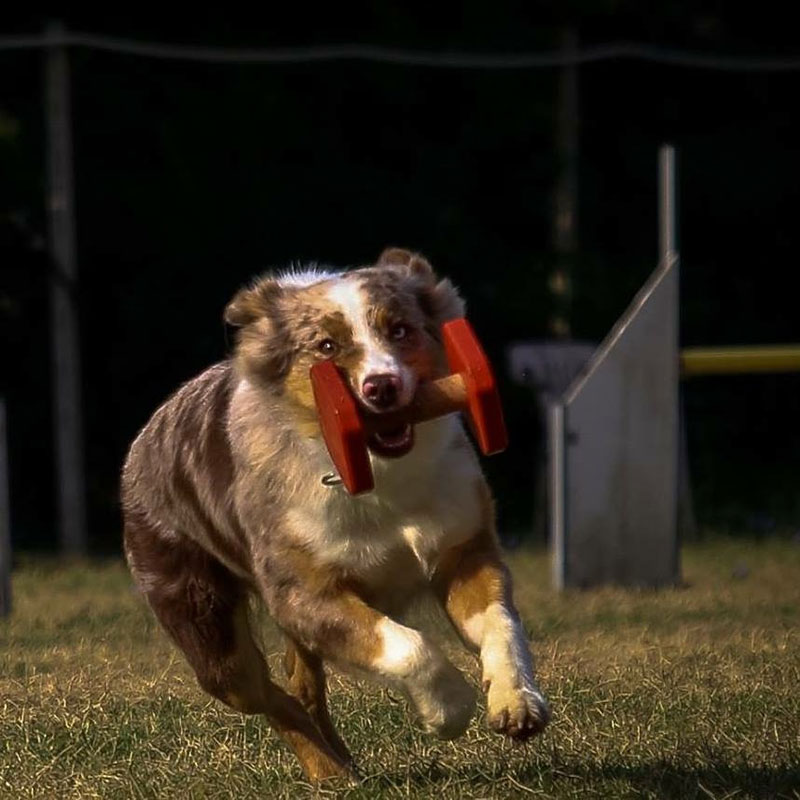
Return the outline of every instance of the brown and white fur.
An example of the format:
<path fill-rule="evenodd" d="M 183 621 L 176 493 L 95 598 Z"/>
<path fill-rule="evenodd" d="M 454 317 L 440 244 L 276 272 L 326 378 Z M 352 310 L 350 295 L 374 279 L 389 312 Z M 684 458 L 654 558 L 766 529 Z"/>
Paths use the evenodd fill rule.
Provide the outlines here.
<path fill-rule="evenodd" d="M 439 281 L 423 257 L 389 248 L 372 267 L 340 273 L 314 271 L 264 278 L 238 293 L 226 309 L 226 320 L 239 329 L 234 358 L 212 367 L 183 386 L 155 412 L 130 449 L 121 478 L 126 556 L 135 579 L 161 623 L 184 653 L 204 690 L 243 713 L 263 713 L 297 755 L 307 775 L 314 780 L 350 773 L 351 757 L 328 716 L 323 663 L 328 662 L 392 683 L 406 694 L 427 730 L 447 739 L 461 735 L 475 710 L 473 690 L 433 640 L 398 620 L 411 601 L 426 592 L 439 600 L 465 644 L 479 654 L 491 728 L 519 741 L 541 731 L 550 719 L 547 705 L 535 684 L 528 642 L 512 601 L 510 580 L 499 554 L 489 490 L 457 414 L 417 425 L 412 442 L 403 430 L 392 441 L 371 443 L 375 491 L 354 497 L 320 482 L 333 468 L 319 431 L 308 375 L 310 366 L 321 358 L 333 358 L 347 376 L 357 399 L 375 412 L 408 404 L 419 382 L 446 374 L 438 331 L 443 321 L 463 314 L 463 303 L 450 281 Z M 286 637 L 287 690 L 274 683 L 249 628 L 247 602 L 251 593 L 259 596 Z M 386 397 L 368 389 L 373 376 L 392 376 Z"/>

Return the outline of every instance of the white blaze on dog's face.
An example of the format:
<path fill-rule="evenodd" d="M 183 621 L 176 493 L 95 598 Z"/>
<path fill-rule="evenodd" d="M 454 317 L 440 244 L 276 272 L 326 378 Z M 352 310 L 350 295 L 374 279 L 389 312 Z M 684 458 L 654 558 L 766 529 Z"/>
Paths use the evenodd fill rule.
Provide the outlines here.
<path fill-rule="evenodd" d="M 241 328 L 238 339 L 237 364 L 249 379 L 272 387 L 288 399 L 297 412 L 299 426 L 310 431 L 315 425 L 316 416 L 309 376 L 310 367 L 319 360 L 332 359 L 349 381 L 353 394 L 365 409 L 378 414 L 404 407 L 411 401 L 419 383 L 443 375 L 446 369 L 439 331 L 442 322 L 463 315 L 463 303 L 449 280 L 438 281 L 427 261 L 405 250 L 387 249 L 375 266 L 339 274 L 312 272 L 263 279 L 250 289 L 241 291 L 227 308 L 226 319 Z M 374 453 L 388 457 L 403 455 L 413 444 L 413 431 L 409 426 L 383 434 L 369 443 Z"/>
<path fill-rule="evenodd" d="M 433 371 L 433 354 L 423 334 L 424 324 L 419 308 L 398 295 L 387 294 L 384 302 L 372 296 L 379 275 L 354 273 L 351 277 L 331 282 L 327 294 L 333 305 L 341 311 L 348 326 L 353 345 L 360 355 L 357 359 L 351 359 L 347 367 L 347 374 L 354 392 L 359 401 L 370 410 L 378 412 L 387 411 L 407 405 L 413 397 L 419 380 L 428 379 Z"/>

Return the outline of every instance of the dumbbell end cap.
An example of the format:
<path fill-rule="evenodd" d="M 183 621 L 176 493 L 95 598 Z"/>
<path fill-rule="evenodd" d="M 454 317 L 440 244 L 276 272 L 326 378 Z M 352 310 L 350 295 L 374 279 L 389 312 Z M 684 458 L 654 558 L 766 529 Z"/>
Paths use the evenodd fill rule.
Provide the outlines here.
<path fill-rule="evenodd" d="M 508 437 L 496 382 L 490 363 L 470 323 L 464 317 L 445 322 L 442 327 L 443 340 L 449 365 L 452 370 L 462 375 L 466 388 L 468 420 L 482 453 L 488 455 L 499 453 L 508 447 Z"/>
<path fill-rule="evenodd" d="M 362 424 L 355 401 L 337 367 L 332 361 L 324 361 L 312 366 L 310 374 L 316 407 L 325 442 L 334 465 L 345 487 L 350 494 L 358 494 L 370 491 L 375 487 Z"/>

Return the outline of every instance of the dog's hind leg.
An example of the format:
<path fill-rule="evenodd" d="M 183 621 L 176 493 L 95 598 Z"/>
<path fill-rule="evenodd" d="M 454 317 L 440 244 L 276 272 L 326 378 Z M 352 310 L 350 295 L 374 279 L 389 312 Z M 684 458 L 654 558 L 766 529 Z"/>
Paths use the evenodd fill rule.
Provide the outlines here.
<path fill-rule="evenodd" d="M 349 764 L 328 743 L 302 705 L 270 679 L 268 667 L 251 634 L 247 613 L 247 593 L 238 577 L 196 544 L 182 536 L 172 535 L 168 540 L 151 528 L 134 526 L 128 522 L 125 535 L 126 554 L 134 576 L 159 621 L 184 653 L 202 688 L 231 707 L 244 713 L 265 715 L 275 730 L 293 750 L 309 778 L 315 780 L 350 774 Z"/>
<path fill-rule="evenodd" d="M 320 657 L 312 653 L 288 637 L 284 660 L 284 664 L 288 680 L 289 691 L 301 704 L 316 723 L 320 731 L 339 757 L 348 762 L 352 761 L 352 756 L 337 732 L 329 716 L 326 693 L 326 679 L 322 661 Z"/>

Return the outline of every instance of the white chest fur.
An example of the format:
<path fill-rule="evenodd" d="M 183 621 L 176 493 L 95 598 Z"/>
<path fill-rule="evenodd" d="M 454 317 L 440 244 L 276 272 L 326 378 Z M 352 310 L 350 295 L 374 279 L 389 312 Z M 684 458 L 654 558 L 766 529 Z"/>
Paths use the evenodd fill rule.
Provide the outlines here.
<path fill-rule="evenodd" d="M 351 497 L 343 487 L 327 488 L 317 484 L 302 497 L 297 497 L 287 515 L 289 533 L 310 548 L 321 561 L 343 567 L 355 573 L 365 573 L 386 562 L 400 549 L 411 552 L 423 573 L 428 573 L 439 552 L 464 540 L 476 532 L 481 520 L 481 503 L 478 494 L 480 471 L 476 457 L 469 446 L 454 447 L 452 443 L 464 436 L 457 419 L 453 417 L 418 426 L 416 447 L 409 455 L 397 460 L 372 459 L 376 486 L 372 493 Z"/>

